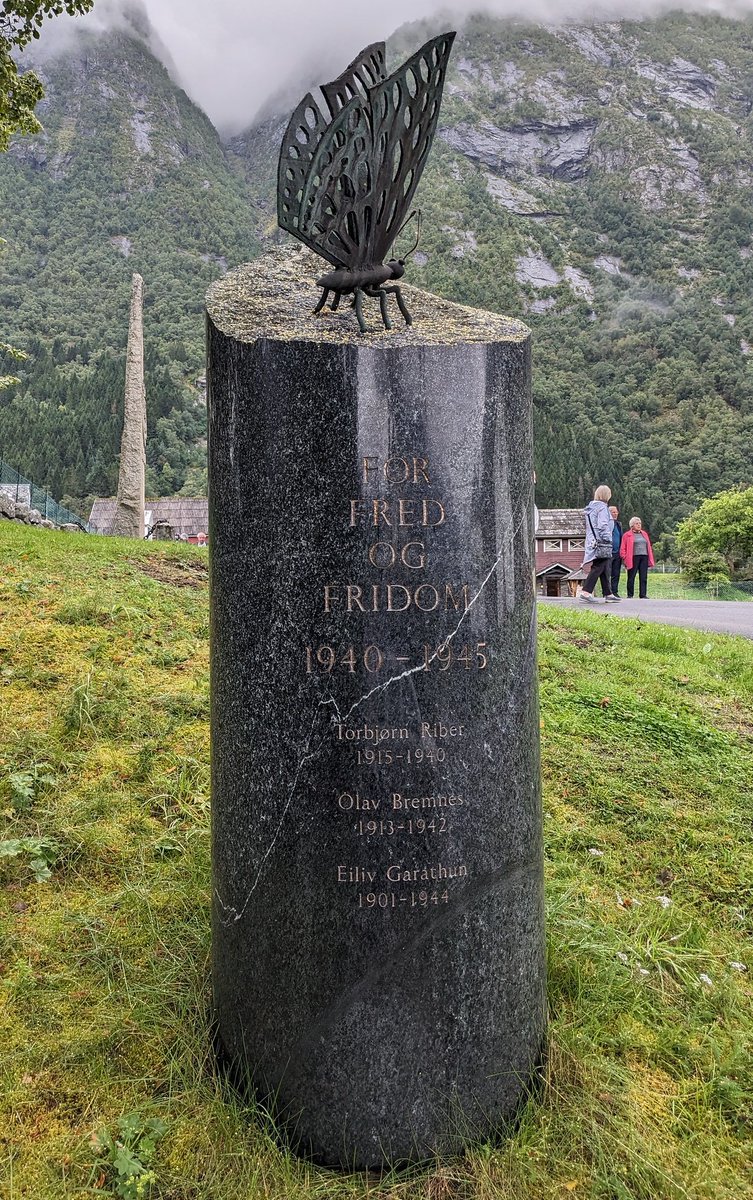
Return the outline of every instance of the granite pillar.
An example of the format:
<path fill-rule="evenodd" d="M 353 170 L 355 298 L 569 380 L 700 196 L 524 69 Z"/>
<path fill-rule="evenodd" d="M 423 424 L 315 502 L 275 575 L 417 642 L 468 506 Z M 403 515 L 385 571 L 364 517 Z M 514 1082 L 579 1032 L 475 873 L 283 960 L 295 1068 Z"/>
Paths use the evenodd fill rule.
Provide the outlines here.
<path fill-rule="evenodd" d="M 529 333 L 521 323 L 404 289 L 416 324 L 383 331 L 376 305 L 366 313 L 371 331 L 362 337 L 348 308 L 314 319 L 316 259 L 297 247 L 281 249 L 215 283 L 208 296 L 209 475 L 211 579 L 213 861 L 213 985 L 220 1044 L 224 1053 L 278 1116 L 295 1148 L 323 1163 L 359 1169 L 428 1158 L 501 1131 L 528 1090 L 543 1052 L 545 1026 L 542 859 L 535 637 Z"/>

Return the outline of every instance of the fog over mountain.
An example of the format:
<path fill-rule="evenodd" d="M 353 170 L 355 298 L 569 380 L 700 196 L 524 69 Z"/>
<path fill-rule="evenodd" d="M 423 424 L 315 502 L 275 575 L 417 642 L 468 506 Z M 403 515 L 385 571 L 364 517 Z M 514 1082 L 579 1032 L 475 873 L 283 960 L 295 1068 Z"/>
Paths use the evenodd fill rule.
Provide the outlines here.
<path fill-rule="evenodd" d="M 177 81 L 226 135 L 246 129 L 271 96 L 290 89 L 293 102 L 303 86 L 335 76 L 368 41 L 384 39 L 405 22 L 429 19 L 439 27 L 458 27 L 469 14 L 484 11 L 495 15 L 554 23 L 569 21 L 591 22 L 654 17 L 671 10 L 714 13 L 737 18 L 753 15 L 753 0 L 592 0 L 455 0 L 446 6 L 437 0 L 383 0 L 378 4 L 333 4 L 331 0 L 281 0 L 276 4 L 239 0 L 161 0 L 97 0 L 94 13 L 84 19 L 59 18 L 47 27 L 43 44 L 49 52 L 69 43 L 77 27 L 133 28 L 143 35 Z"/>

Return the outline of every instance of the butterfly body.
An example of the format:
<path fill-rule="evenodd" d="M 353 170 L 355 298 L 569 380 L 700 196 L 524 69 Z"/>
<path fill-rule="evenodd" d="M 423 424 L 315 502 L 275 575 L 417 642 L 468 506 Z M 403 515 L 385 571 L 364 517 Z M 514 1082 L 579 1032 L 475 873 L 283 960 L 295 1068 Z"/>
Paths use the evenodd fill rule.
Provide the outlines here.
<path fill-rule="evenodd" d="M 387 288 L 383 286 L 388 281 L 401 278 L 406 268 L 402 260 L 390 260 L 390 262 L 373 267 L 368 265 L 351 272 L 341 267 L 317 279 L 317 285 L 323 288 L 322 296 L 313 312 L 318 315 L 326 304 L 330 291 L 334 293 L 330 311 L 336 311 L 341 297 L 353 293 L 353 304 L 361 333 L 366 332 L 362 306 L 362 296 L 379 299 L 383 325 L 389 330 L 392 326 L 386 307 L 386 297 L 393 292 L 407 325 L 412 325 L 412 318 L 404 302 L 400 288 L 396 286 Z"/>
<path fill-rule="evenodd" d="M 380 286 L 390 280 L 401 278 L 405 270 L 404 263 L 392 262 L 374 267 L 368 266 L 352 271 L 340 268 L 328 273 L 317 280 L 317 286 L 344 294 L 350 293 L 357 287 L 364 289 L 371 286 Z"/>
<path fill-rule="evenodd" d="M 447 64 L 455 33 L 446 33 L 429 41 L 393 74 L 386 77 L 384 43 L 368 46 L 334 82 L 322 86 L 323 107 L 308 93 L 293 113 L 283 138 L 278 169 L 278 219 L 280 225 L 328 261 L 335 268 L 317 280 L 324 291 L 314 313 L 321 312 L 331 291 L 333 312 L 343 295 L 352 295 L 361 333 L 366 331 L 362 310 L 363 296 L 378 298 L 385 328 L 391 328 L 385 298 L 393 293 L 407 325 L 412 322 L 396 281 L 405 273 L 405 258 L 384 260 L 403 226 L 435 133 Z"/>

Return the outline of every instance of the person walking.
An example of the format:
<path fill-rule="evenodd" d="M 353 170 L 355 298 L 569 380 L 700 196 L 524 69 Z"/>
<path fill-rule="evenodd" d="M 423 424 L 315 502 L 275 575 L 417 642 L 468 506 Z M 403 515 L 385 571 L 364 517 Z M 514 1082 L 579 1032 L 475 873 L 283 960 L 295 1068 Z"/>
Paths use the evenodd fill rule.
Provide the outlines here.
<path fill-rule="evenodd" d="M 648 532 L 643 528 L 641 519 L 635 516 L 630 519 L 629 529 L 623 536 L 620 553 L 627 570 L 627 598 L 634 598 L 635 577 L 637 573 L 639 580 L 639 598 L 643 599 L 647 598 L 647 583 L 648 569 L 656 564 Z"/>
<path fill-rule="evenodd" d="M 610 571 L 609 575 L 612 594 L 619 600 L 619 585 L 622 563 L 620 552 L 622 537 L 622 529 L 619 519 L 619 508 L 615 505 L 610 505 L 609 513 L 613 520 L 612 545 L 612 553 Z M 603 595 L 607 596 L 607 591 L 604 578 L 602 575 L 601 583 Z"/>
<path fill-rule="evenodd" d="M 596 487 L 593 500 L 585 507 L 586 529 L 585 548 L 583 566 L 590 568 L 578 598 L 585 603 L 595 603 L 594 588 L 599 579 L 603 580 L 605 595 L 605 602 L 612 602 L 619 599 L 612 594 L 610 575 L 612 548 L 613 519 L 610 515 L 607 503 L 611 497 L 611 489 L 603 484 Z"/>

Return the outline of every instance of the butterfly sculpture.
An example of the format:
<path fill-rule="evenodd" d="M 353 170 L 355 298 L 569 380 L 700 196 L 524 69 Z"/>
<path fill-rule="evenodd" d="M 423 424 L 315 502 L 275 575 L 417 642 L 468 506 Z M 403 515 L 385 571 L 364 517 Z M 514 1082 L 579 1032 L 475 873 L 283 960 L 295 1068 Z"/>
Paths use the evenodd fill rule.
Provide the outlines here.
<path fill-rule="evenodd" d="M 320 313 L 332 292 L 331 311 L 336 310 L 343 295 L 351 295 L 361 333 L 367 332 L 363 314 L 363 295 L 378 299 L 385 329 L 391 328 L 386 296 L 393 292 L 407 325 L 413 321 L 395 281 L 404 275 L 406 258 L 415 250 L 418 241 L 404 257 L 383 262 L 402 228 L 435 135 L 446 69 L 455 34 L 450 31 L 431 40 L 387 78 L 384 42 L 367 46 L 336 80 L 322 86 L 323 108 L 308 93 L 293 112 L 283 138 L 278 167 L 278 224 L 335 267 L 316 282 L 324 291 L 314 312 Z"/>

